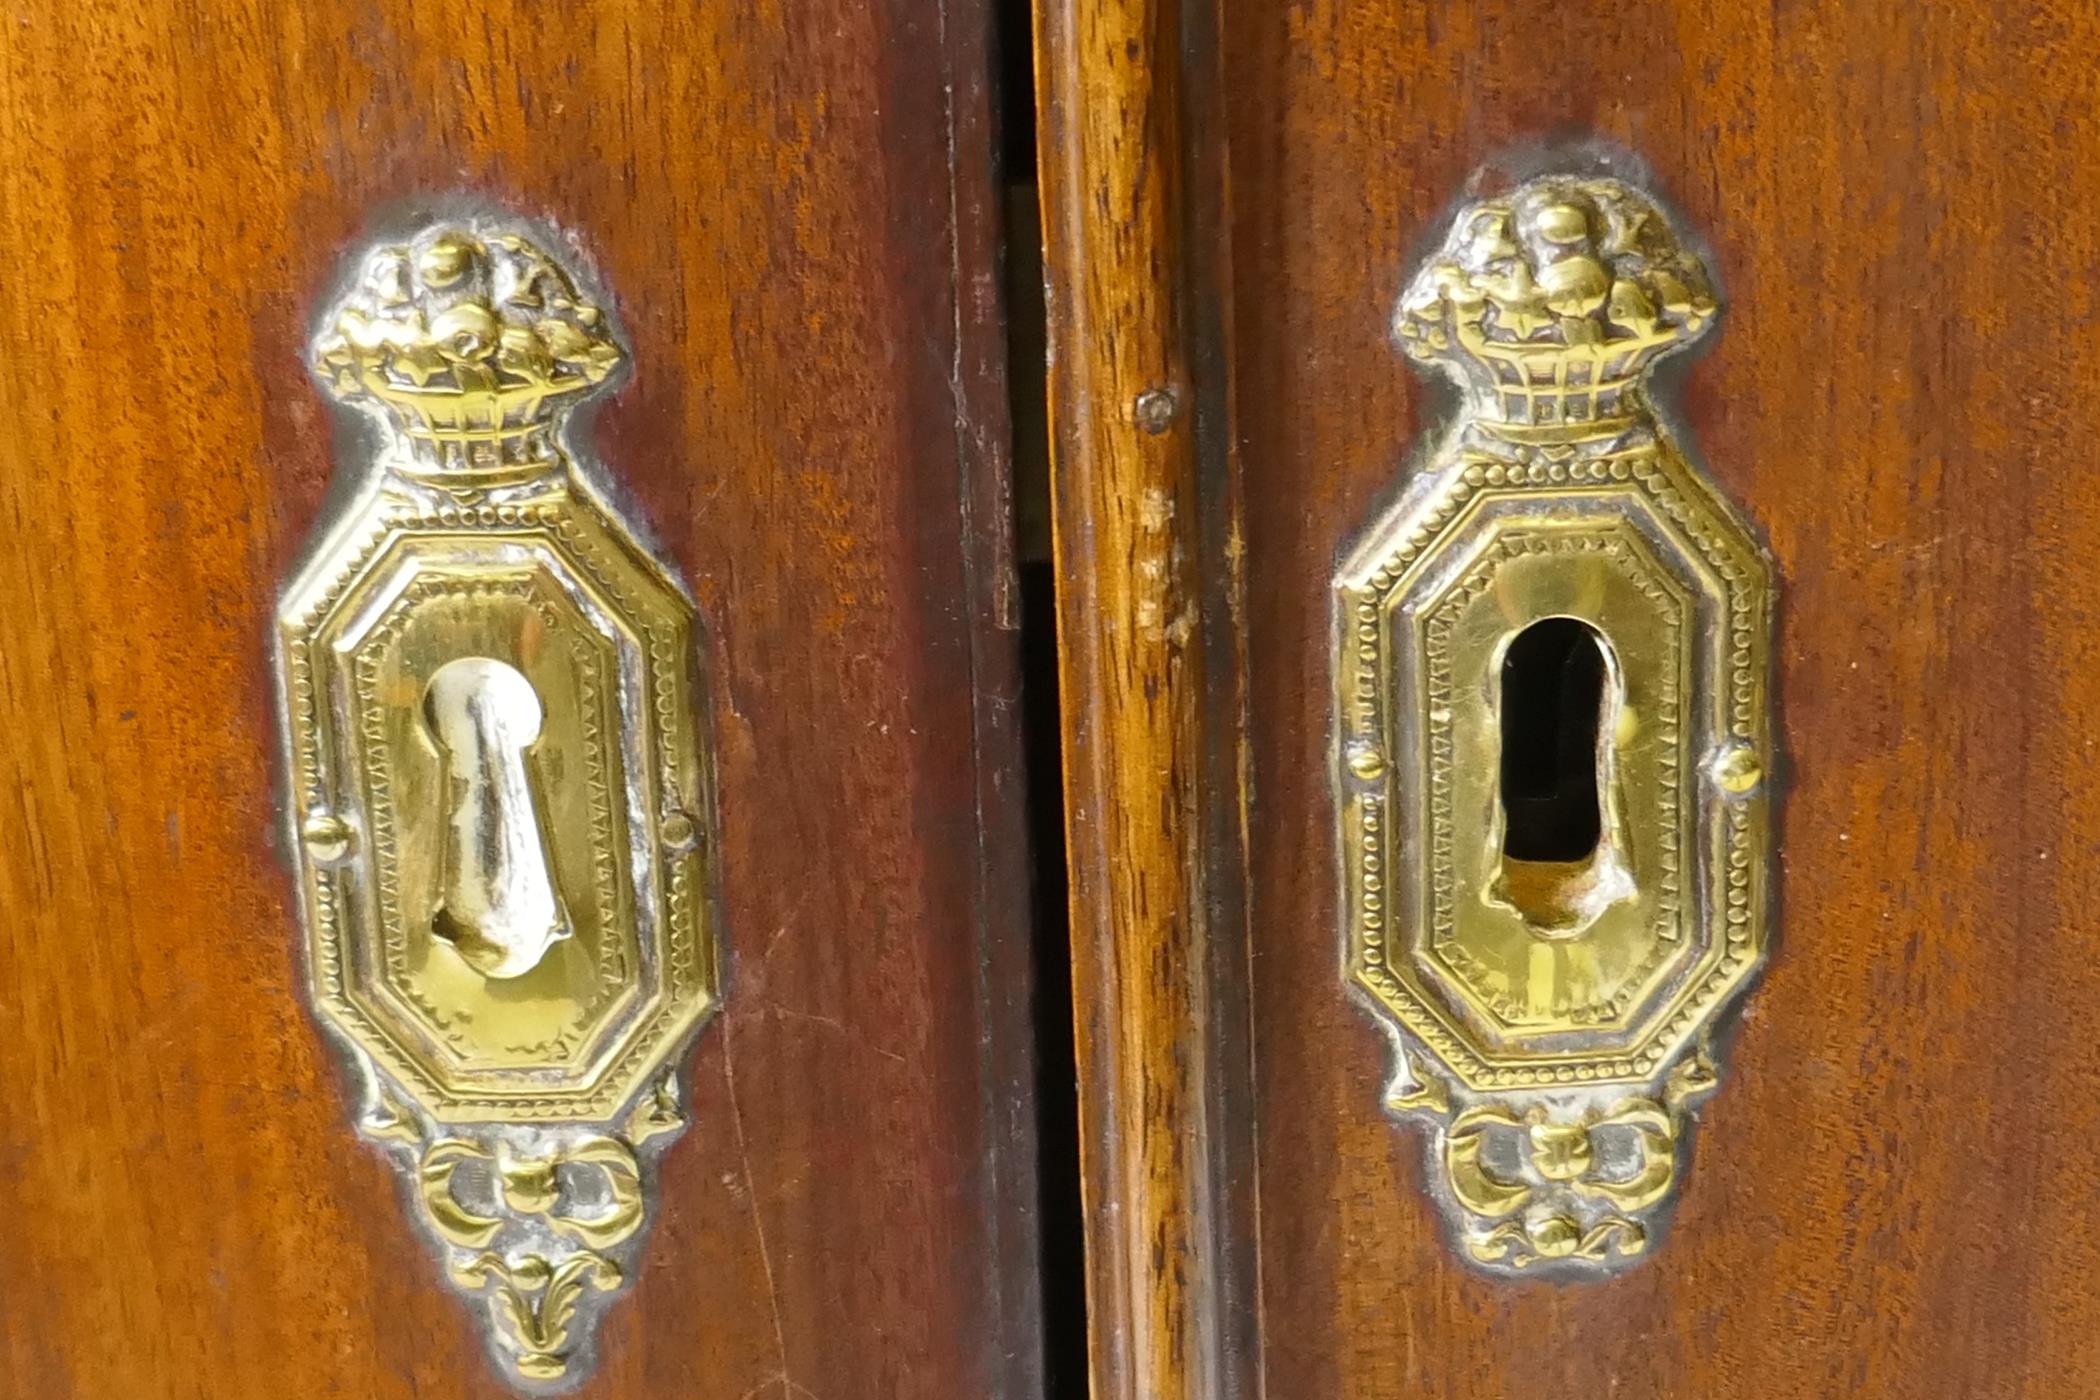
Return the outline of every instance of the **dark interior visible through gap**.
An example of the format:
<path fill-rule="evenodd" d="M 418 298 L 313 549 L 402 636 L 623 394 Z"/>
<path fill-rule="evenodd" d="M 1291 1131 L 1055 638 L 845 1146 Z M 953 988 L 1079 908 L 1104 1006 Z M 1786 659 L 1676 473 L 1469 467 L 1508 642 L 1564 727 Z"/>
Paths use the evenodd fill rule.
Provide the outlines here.
<path fill-rule="evenodd" d="M 1586 624 L 1570 617 L 1544 619 L 1525 628 L 1508 646 L 1501 673 L 1501 792 L 1505 816 L 1504 857 L 1532 861 L 1576 862 L 1595 853 L 1602 833 L 1599 787 L 1599 743 L 1606 675 L 1602 638 Z"/>
<path fill-rule="evenodd" d="M 1048 433 L 1045 393 L 1046 333 L 1036 159 L 1032 15 L 1028 0 L 997 0 L 995 15 L 1000 77 L 1000 157 L 1006 219 L 1004 246 L 1013 484 L 1021 603 L 1022 704 L 1021 711 L 1031 844 L 1034 853 L 1033 946 L 1038 1191 L 1045 1396 L 1050 1400 L 1084 1400 L 1088 1387 L 1084 1239 L 1064 838 L 1056 627 L 1056 582 L 1050 555 Z"/>

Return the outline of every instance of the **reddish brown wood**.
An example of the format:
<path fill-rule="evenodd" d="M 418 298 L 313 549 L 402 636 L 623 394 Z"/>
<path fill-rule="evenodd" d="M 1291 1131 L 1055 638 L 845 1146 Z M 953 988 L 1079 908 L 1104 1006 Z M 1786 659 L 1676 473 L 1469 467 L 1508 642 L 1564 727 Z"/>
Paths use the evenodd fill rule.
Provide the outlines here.
<path fill-rule="evenodd" d="M 2092 717 L 2100 707 L 2100 488 L 2091 469 L 2100 405 L 2083 374 L 2100 263 L 2100 19 L 2089 4 L 1624 3 L 1260 4 L 1225 5 L 1239 460 L 1245 478 L 1256 1114 L 1215 1146 L 1255 1161 L 1260 1188 L 1262 1374 L 1269 1396 L 2080 1397 L 2100 1391 L 2100 1269 L 2091 1183 L 2100 1172 L 2100 958 L 2100 802 Z M 1501 153 L 1591 133 L 1633 151 L 1710 245 L 1729 309 L 1682 397 L 1689 430 L 1720 484 L 1766 529 L 1782 570 L 1780 685 L 1786 765 L 1777 952 L 1731 1043 L 1723 1089 L 1704 1112 L 1675 1224 L 1655 1256 L 1616 1282 L 1579 1286 L 1494 1282 L 1456 1260 L 1422 1194 L 1422 1141 L 1378 1112 L 1388 1046 L 1340 988 L 1328 778 L 1328 580 L 1338 545 L 1391 489 L 1429 420 L 1432 394 L 1387 341 L 1389 309 L 1449 201 Z"/>
<path fill-rule="evenodd" d="M 702 1034 L 689 1074 L 694 1128 L 664 1159 L 663 1208 L 634 1288 L 607 1316 L 592 1397 L 1027 1397 L 1037 1385 L 1022 853 L 1016 835 L 1003 397 L 982 5 L 426 5 L 378 0 L 349 6 L 16 6 L 0 48 L 0 879 L 0 1396 L 55 1398 L 500 1395 L 467 1308 L 444 1290 L 384 1162 L 352 1135 L 346 1078 L 301 1006 L 267 641 L 273 596 L 330 482 L 335 423 L 301 364 L 312 309 L 376 210 L 430 193 L 479 195 L 572 232 L 617 300 L 636 372 L 597 419 L 599 449 L 696 592 L 713 644 L 730 979 L 726 1013 Z"/>
<path fill-rule="evenodd" d="M 1210 1206 L 1191 1188 L 1089 1214 L 1101 1244 L 1139 1282 L 1097 1298 L 1097 1337 L 1178 1304 L 1183 1335 L 1219 1337 L 1221 1392 L 1280 1396 L 2081 1397 L 2100 1389 L 2100 1280 L 2090 1182 L 2100 1171 L 2097 907 L 2100 807 L 2091 716 L 2100 706 L 2100 489 L 2082 465 L 2100 438 L 2100 399 L 2082 381 L 2100 261 L 2100 22 L 2090 6 L 1463 0 L 1420 6 L 1222 2 L 1222 23 L 1155 24 L 1127 48 L 1080 28 L 1061 35 L 1078 77 L 1045 67 L 1046 168 L 1064 140 L 1096 163 L 1045 192 L 1049 225 L 1082 229 L 1118 281 L 1051 283 L 1087 331 L 1058 338 L 1057 374 L 1120 388 L 1158 330 L 1133 287 L 1164 277 L 1182 287 L 1180 366 L 1230 427 L 1164 465 L 1115 438 L 1107 412 L 1062 414 L 1068 703 L 1091 707 L 1118 748 L 1104 767 L 1083 720 L 1071 732 L 1075 838 L 1110 796 L 1126 803 L 1127 842 L 1074 843 L 1082 1068 L 1097 1159 L 1120 1163 L 1131 1142 L 1205 1133 L 1213 1183 L 1252 1178 L 1257 1206 L 1216 1232 L 1229 1283 L 1237 1222 L 1250 1222 L 1260 1281 L 1251 1307 L 1186 1276 Z M 1654 1256 L 1616 1282 L 1575 1286 L 1489 1280 L 1457 1261 L 1422 1193 L 1422 1139 L 1380 1113 L 1390 1049 L 1341 986 L 1329 779 L 1329 581 L 1339 547 L 1401 478 L 1435 400 L 1387 339 L 1392 302 L 1474 171 L 1593 138 L 1633 153 L 1711 247 L 1729 311 L 1681 397 L 1687 427 L 1724 489 L 1766 529 L 1782 570 L 1780 686 L 1786 752 L 1778 947 L 1730 1042 L 1724 1089 L 1704 1112 L 1674 1228 Z M 1099 527 L 1159 478 L 1194 486 L 1170 517 L 1200 563 L 1174 586 L 1201 600 L 1201 684 L 1131 639 L 1106 578 L 1141 575 L 1148 554 L 1101 549 Z M 1171 88 L 1174 38 L 1186 94 L 1222 71 L 1221 94 L 1117 141 L 1120 95 Z M 1105 194 L 1175 180 L 1193 192 L 1172 228 Z M 1188 1065 L 1225 1066 L 1252 1059 L 1252 1101 L 1186 1092 Z M 1230 970 L 1244 952 L 1252 1034 L 1236 1036 Z M 1180 997 L 1184 959 L 1207 960 L 1211 1000 Z M 1247 800 L 1243 860 L 1215 815 Z M 1111 101 L 1074 120 L 1073 94 Z M 1228 913 L 1246 890 L 1245 945 Z M 1158 1181 L 1091 1168 L 1089 1182 Z"/>

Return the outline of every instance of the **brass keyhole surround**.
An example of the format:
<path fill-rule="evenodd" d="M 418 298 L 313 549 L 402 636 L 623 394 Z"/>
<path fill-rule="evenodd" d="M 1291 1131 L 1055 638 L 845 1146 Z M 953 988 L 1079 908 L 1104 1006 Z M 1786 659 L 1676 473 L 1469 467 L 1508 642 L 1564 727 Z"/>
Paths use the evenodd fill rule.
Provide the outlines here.
<path fill-rule="evenodd" d="M 410 1179 L 445 1279 L 486 1321 L 493 1357 L 514 1386 L 539 1394 L 574 1384 L 593 1364 L 597 1322 L 637 1267 L 658 1156 L 684 1125 L 678 1070 L 688 1039 L 718 1003 L 711 779 L 694 603 L 623 512 L 576 470 L 566 420 L 576 404 L 610 384 L 626 355 L 606 312 L 545 244 L 493 213 L 433 225 L 364 252 L 312 345 L 312 364 L 331 393 L 372 421 L 378 448 L 374 489 L 349 497 L 279 601 L 277 631 L 311 1001 L 345 1048 L 359 1081 L 360 1127 Z"/>
<path fill-rule="evenodd" d="M 1620 1268 L 1646 1250 L 1674 1184 L 1689 1107 L 1715 1087 L 1711 1027 L 1752 976 L 1763 953 L 1770 872 L 1770 565 L 1756 539 L 1654 415 L 1648 369 L 1708 330 L 1718 309 L 1703 265 L 1653 199 L 1619 179 L 1554 174 L 1467 204 L 1402 296 L 1393 331 L 1404 352 L 1450 376 L 1462 393 L 1459 422 L 1429 448 L 1396 502 L 1355 538 L 1335 579 L 1336 789 L 1347 977 L 1399 1046 L 1385 1106 L 1426 1121 L 1437 1145 L 1434 1189 L 1466 1257 L 1494 1271 L 1592 1274 Z"/>

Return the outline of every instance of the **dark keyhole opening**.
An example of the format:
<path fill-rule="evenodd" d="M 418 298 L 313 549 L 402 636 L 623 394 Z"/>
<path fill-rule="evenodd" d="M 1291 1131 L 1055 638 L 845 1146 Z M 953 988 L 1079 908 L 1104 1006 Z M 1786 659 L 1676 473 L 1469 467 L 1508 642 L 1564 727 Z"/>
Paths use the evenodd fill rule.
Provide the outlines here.
<path fill-rule="evenodd" d="M 1504 856 L 1515 860 L 1563 862 L 1585 861 L 1596 851 L 1602 835 L 1599 793 L 1599 735 L 1607 669 L 1601 636 L 1586 624 L 1573 618 L 1549 618 L 1530 625 L 1508 645 L 1501 676 L 1501 790 L 1505 815 Z"/>

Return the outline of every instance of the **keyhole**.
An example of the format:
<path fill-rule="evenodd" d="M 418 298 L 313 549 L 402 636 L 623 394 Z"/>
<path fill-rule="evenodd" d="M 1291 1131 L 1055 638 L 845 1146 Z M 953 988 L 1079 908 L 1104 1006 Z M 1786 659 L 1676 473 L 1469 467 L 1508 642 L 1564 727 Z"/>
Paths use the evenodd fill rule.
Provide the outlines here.
<path fill-rule="evenodd" d="M 528 755 L 541 731 L 544 709 L 530 681 L 514 667 L 489 658 L 469 657 L 449 662 L 432 676 L 424 696 L 425 718 L 446 762 L 448 811 L 444 839 L 442 902 L 433 919 L 433 933 L 452 944 L 470 965 L 491 978 L 513 978 L 531 970 L 571 930 L 557 891 Z"/>
<path fill-rule="evenodd" d="M 1611 905 L 1635 893 L 1630 875 L 1612 840 L 1606 801 L 1612 769 L 1608 738 L 1617 718 L 1615 671 L 1606 640 L 1580 620 L 1562 617 L 1537 621 L 1514 637 L 1505 652 L 1500 681 L 1502 857 L 1490 897 L 1514 909 L 1538 936 L 1559 940 L 1580 935 Z"/>
<path fill-rule="evenodd" d="M 1501 680 L 1501 789 L 1505 813 L 1504 853 L 1509 859 L 1564 862 L 1585 860 L 1595 852 L 1602 835 L 1599 732 L 1606 677 L 1602 638 L 1577 619 L 1559 617 L 1536 622 L 1518 634 L 1506 651 Z"/>

